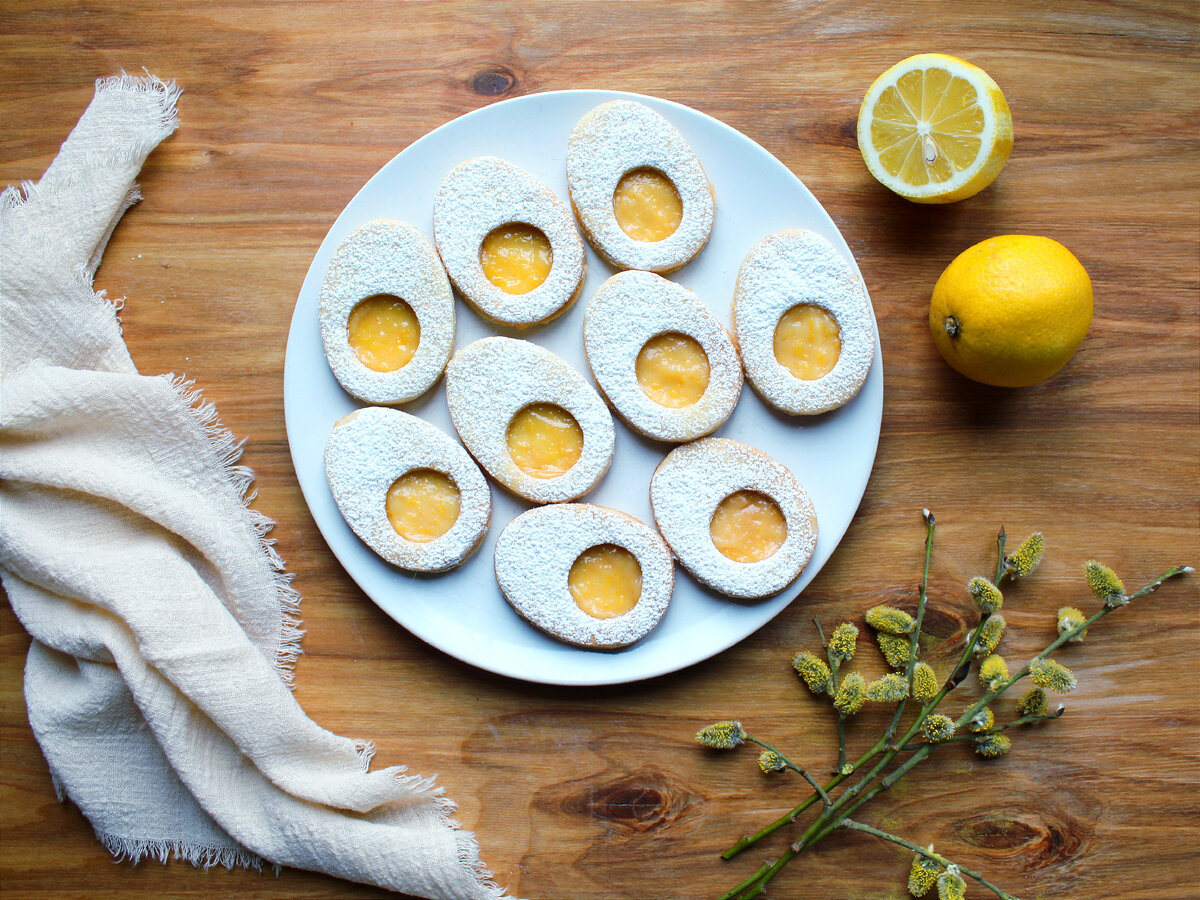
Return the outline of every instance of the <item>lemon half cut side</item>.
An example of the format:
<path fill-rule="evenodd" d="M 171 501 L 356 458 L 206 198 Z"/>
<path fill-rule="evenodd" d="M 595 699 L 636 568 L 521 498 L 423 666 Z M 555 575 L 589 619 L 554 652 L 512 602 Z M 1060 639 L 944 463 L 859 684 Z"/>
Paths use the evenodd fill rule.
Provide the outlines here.
<path fill-rule="evenodd" d="M 1012 119 L 1008 104 L 995 81 L 983 70 L 963 60 L 943 54 L 919 54 L 897 63 L 877 78 L 867 92 L 860 109 L 857 127 L 858 145 L 870 173 L 887 188 L 915 203 L 947 203 L 965 199 L 985 188 L 997 177 L 1007 160 L 1013 145 Z"/>

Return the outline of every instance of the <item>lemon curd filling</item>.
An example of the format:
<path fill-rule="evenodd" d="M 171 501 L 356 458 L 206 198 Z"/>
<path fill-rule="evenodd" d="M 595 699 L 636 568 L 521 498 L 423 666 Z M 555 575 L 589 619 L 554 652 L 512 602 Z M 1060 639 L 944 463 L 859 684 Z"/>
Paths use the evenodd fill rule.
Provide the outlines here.
<path fill-rule="evenodd" d="M 461 506 L 460 492 L 452 479 L 445 474 L 431 469 L 418 469 L 407 472 L 394 482 L 388 491 L 386 499 L 386 511 L 388 518 L 396 532 L 408 540 L 423 543 L 434 540 L 449 531 L 459 517 Z"/>
<path fill-rule="evenodd" d="M 636 377 L 643 392 L 653 401 L 664 407 L 678 408 L 695 404 L 704 394 L 709 384 L 710 368 L 708 358 L 702 346 L 691 336 L 670 332 L 655 336 L 642 347 L 636 360 Z"/>
<path fill-rule="evenodd" d="M 757 491 L 742 490 L 729 495 L 718 504 L 710 523 L 710 532 L 714 545 L 724 556 L 737 562 L 749 563 L 766 559 L 775 553 L 787 537 L 787 525 L 779 506 L 768 496 Z"/>
<path fill-rule="evenodd" d="M 603 544 L 588 549 L 575 560 L 568 575 L 568 585 L 575 602 L 587 615 L 601 619 L 615 618 L 632 610 L 640 598 L 642 587 L 642 571 L 636 557 L 625 548 L 612 544 Z"/>
<path fill-rule="evenodd" d="M 620 180 L 614 193 L 613 206 L 615 217 L 622 230 L 634 240 L 645 242 L 657 242 L 665 239 L 674 233 L 681 223 L 683 211 L 681 199 L 673 183 L 661 172 L 652 168 L 638 168 L 626 173 Z"/>
<path fill-rule="evenodd" d="M 896 83 L 884 90 L 876 104 L 871 129 L 871 139 L 878 150 L 879 162 L 887 172 L 914 186 L 946 181 L 973 163 L 979 154 L 985 123 L 978 92 L 971 82 L 942 68 L 932 67 L 910 71 L 901 76 Z"/>
<path fill-rule="evenodd" d="M 553 252 L 550 242 L 541 230 L 523 223 L 510 223 L 493 229 L 485 236 L 480 249 L 480 261 L 484 274 L 492 284 L 509 294 L 525 294 L 540 286 L 547 278 L 553 263 Z"/>
<path fill-rule="evenodd" d="M 347 324 L 347 339 L 360 361 L 368 368 L 380 372 L 392 372 L 404 367 L 412 358 L 419 346 L 421 329 L 416 315 L 406 302 L 392 295 L 382 294 L 369 297 L 358 303 L 351 312 Z"/>
<path fill-rule="evenodd" d="M 774 354 L 779 363 L 801 380 L 814 380 L 822 377 L 832 370 L 837 363 L 841 350 L 840 333 L 836 319 L 826 310 L 810 305 L 798 305 L 785 312 L 777 324 L 774 335 Z"/>
<path fill-rule="evenodd" d="M 576 419 L 567 411 L 553 404 L 539 403 L 527 406 L 518 411 L 509 424 L 506 437 L 509 453 L 514 463 L 523 471 L 533 477 L 547 479 L 560 476 L 572 468 L 579 459 L 583 448 L 583 433 Z"/>

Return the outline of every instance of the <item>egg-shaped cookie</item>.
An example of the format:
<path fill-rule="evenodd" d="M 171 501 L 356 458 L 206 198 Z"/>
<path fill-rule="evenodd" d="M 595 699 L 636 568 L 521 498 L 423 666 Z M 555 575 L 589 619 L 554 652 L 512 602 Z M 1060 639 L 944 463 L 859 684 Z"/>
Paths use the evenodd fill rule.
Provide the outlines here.
<path fill-rule="evenodd" d="M 337 423 L 327 441 L 324 458 L 328 482 L 338 508 L 354 533 L 382 558 L 403 569 L 419 572 L 439 572 L 461 564 L 478 546 L 488 528 L 491 509 L 490 488 L 476 464 L 456 441 L 429 423 L 401 411 L 380 407 L 369 407 L 355 411 Z"/>
<path fill-rule="evenodd" d="M 811 231 L 800 229 L 777 232 L 762 239 L 745 255 L 736 281 L 732 313 L 735 336 L 749 382 L 764 401 L 791 415 L 814 415 L 834 409 L 854 398 L 866 380 L 875 354 L 875 324 L 871 304 L 864 285 L 851 263 L 826 239 Z"/>
<path fill-rule="evenodd" d="M 455 331 L 454 301 L 447 275 L 435 250 L 418 230 L 405 222 L 380 219 L 368 222 L 350 233 L 336 251 L 326 271 L 320 294 L 319 319 L 325 354 L 335 377 L 348 393 L 368 403 L 397 404 L 412 400 L 427 391 L 440 377 L 452 350 Z"/>
<path fill-rule="evenodd" d="M 627 646 L 647 634 L 663 617 L 674 590 L 674 569 L 670 552 L 655 530 L 625 513 L 589 504 L 557 504 L 531 509 L 512 520 L 501 533 L 495 548 L 495 576 L 505 598 L 524 619 L 560 640 L 584 648 L 611 649 Z"/>
<path fill-rule="evenodd" d="M 568 308 L 582 287 L 586 263 L 583 243 L 570 210 L 549 187 L 524 169 L 497 157 L 487 156 L 468 160 L 454 167 L 443 179 L 435 197 L 433 215 L 435 244 L 454 286 L 481 315 L 494 322 L 521 328 L 552 320 Z"/>
<path fill-rule="evenodd" d="M 527 341 L 498 336 L 480 339 L 457 352 L 447 367 L 446 394 L 451 419 L 464 445 L 491 476 L 516 495 L 540 504 L 576 499 L 591 490 L 606 473 L 614 452 L 615 430 L 608 408 L 582 374 L 551 352 Z"/>
<path fill-rule="evenodd" d="M 651 480 L 650 497 L 656 524 L 678 560 L 695 579 L 717 591 L 739 599 L 755 599 L 778 593 L 794 581 L 812 556 L 817 538 L 817 516 L 809 495 L 785 466 L 755 447 L 728 439 L 707 438 L 675 448 L 658 466 Z"/>
<path fill-rule="evenodd" d="M 568 185 L 571 201 L 584 233 L 600 255 L 614 267 L 666 273 L 679 268 L 695 257 L 706 244 L 713 226 L 715 211 L 714 194 L 700 161 L 682 134 L 667 119 L 641 102 L 618 100 L 602 104 L 581 117 L 569 136 L 566 159 Z"/>
<path fill-rule="evenodd" d="M 626 271 L 612 276 L 601 285 L 587 305 L 583 329 L 584 349 L 594 378 L 611 405 L 631 427 L 643 435 L 662 441 L 683 442 L 709 434 L 726 421 L 738 402 L 743 380 L 741 362 L 731 337 L 705 303 L 694 292 L 648 271 Z"/>

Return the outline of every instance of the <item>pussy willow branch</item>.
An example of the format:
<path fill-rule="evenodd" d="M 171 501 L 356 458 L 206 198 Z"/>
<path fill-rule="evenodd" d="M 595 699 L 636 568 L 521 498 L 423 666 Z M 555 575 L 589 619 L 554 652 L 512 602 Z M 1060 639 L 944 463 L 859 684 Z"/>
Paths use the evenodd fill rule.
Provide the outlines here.
<path fill-rule="evenodd" d="M 923 705 L 914 722 L 899 741 L 888 744 L 901 717 L 895 715 L 893 724 L 867 753 L 849 770 L 842 770 L 821 789 L 811 777 L 795 766 L 788 766 L 803 774 L 816 792 L 784 816 L 754 835 L 746 835 L 721 855 L 728 859 L 780 828 L 795 822 L 798 816 L 820 799 L 826 806 L 797 840 L 774 862 L 766 863 L 754 874 L 723 896 L 722 900 L 757 897 L 763 893 L 768 883 L 796 856 L 839 828 L 850 828 L 871 833 L 921 853 L 947 866 L 949 862 L 898 837 L 849 820 L 849 816 L 881 793 L 888 790 L 927 757 L 937 745 L 928 743 L 909 744 L 925 720 L 966 674 L 983 626 L 991 614 L 985 614 L 971 633 L 954 673 L 943 685 L 936 696 Z M 966 710 L 955 723 L 958 728 L 972 719 L 977 712 L 1029 673 L 1032 664 L 1045 657 L 1111 612 L 1126 604 L 1104 606 L 1084 622 L 1062 634 L 1016 673 Z M 932 548 L 934 518 L 927 514 L 926 560 L 912 642 L 913 657 L 905 668 L 910 691 L 915 667 L 915 645 L 925 607 L 929 561 Z M 1176 566 L 1126 598 L 1126 602 L 1149 594 L 1170 578 L 1193 569 L 1186 566 Z M 828 795 L 848 777 L 882 754 L 882 758 L 866 774 L 834 800 Z M 1004 555 L 1005 533 L 1002 527 L 997 535 L 997 585 L 1007 574 Z M 989 883 L 978 873 L 958 867 L 961 871 L 1003 898 L 1018 899 Z M 898 754 L 910 750 L 914 751 L 911 757 L 871 786 Z M 987 733 L 1057 717 L 1053 714 L 1045 716 L 1027 716 Z M 779 753 L 774 747 L 755 740 L 758 744 Z M 982 733 L 967 739 L 979 739 Z"/>
<path fill-rule="evenodd" d="M 1004 900 L 1018 900 L 1020 899 L 1004 891 L 989 881 L 980 873 L 961 866 L 930 850 L 919 846 L 896 835 L 850 819 L 844 819 L 840 824 L 841 828 L 862 832 L 896 844 L 923 856 L 946 868 L 953 865 L 963 874 L 975 880 Z"/>

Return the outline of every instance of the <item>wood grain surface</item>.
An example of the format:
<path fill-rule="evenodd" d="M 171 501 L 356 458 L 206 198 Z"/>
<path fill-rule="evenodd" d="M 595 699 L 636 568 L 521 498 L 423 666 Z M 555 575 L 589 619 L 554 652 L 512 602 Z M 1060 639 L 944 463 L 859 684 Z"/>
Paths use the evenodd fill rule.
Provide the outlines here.
<path fill-rule="evenodd" d="M 829 712 L 803 691 L 788 663 L 795 650 L 813 645 L 812 615 L 832 624 L 879 602 L 913 603 L 920 568 L 923 505 L 939 517 L 930 620 L 934 666 L 948 667 L 972 613 L 962 584 L 992 564 L 994 530 L 1045 531 L 1050 552 L 1038 574 L 1009 593 L 1007 655 L 1023 661 L 1050 640 L 1057 606 L 1088 599 L 1079 566 L 1096 556 L 1137 584 L 1176 563 L 1200 563 L 1200 10 L 1194 2 L 1097 2 L 488 3 L 42 2 L 0 1 L 0 179 L 37 179 L 91 98 L 95 77 L 143 68 L 183 85 L 180 129 L 151 156 L 140 178 L 145 200 L 125 215 L 106 252 L 96 286 L 126 297 L 123 332 L 140 371 L 188 373 L 246 445 L 244 461 L 258 472 L 256 507 L 277 521 L 278 548 L 296 576 L 307 632 L 296 678 L 298 700 L 323 727 L 378 743 L 377 761 L 439 776 L 501 885 L 527 898 L 715 897 L 787 846 L 783 837 L 727 863 L 717 857 L 729 842 L 787 809 L 804 793 L 796 779 L 761 777 L 751 752 L 708 755 L 691 742 L 698 726 L 731 716 L 822 770 L 835 746 Z M 856 518 L 838 551 L 801 599 L 760 632 L 705 664 L 642 684 L 589 690 L 540 687 L 489 676 L 431 649 L 386 618 L 341 571 L 313 524 L 292 472 L 282 413 L 284 346 L 294 302 L 310 260 L 339 210 L 377 169 L 412 141 L 454 117 L 508 96 L 575 86 L 635 90 L 688 104 L 741 130 L 783 161 L 825 205 L 856 255 L 874 301 L 884 350 L 885 410 L 876 467 Z M 862 816 L 978 869 L 1019 897 L 1165 899 L 1200 896 L 1197 580 L 1193 575 L 1138 603 L 1059 655 L 1081 678 L 1063 720 L 1020 735 L 1008 759 L 984 764 L 961 745 L 946 748 Z M 28 639 L 6 602 L 0 610 L 0 893 L 7 897 L 372 897 L 384 892 L 305 872 L 200 871 L 180 863 L 113 864 L 76 808 L 58 803 L 26 719 L 20 680 Z M 1096 317 L 1082 348 L 1059 376 L 1027 390 L 990 389 L 958 377 L 938 356 L 926 329 L 928 294 L 944 266 L 969 244 L 1000 233 L 1048 234 L 1075 251 L 1095 282 Z M 937 49 L 981 64 L 1001 85 L 1014 113 L 1016 148 L 999 181 L 976 198 L 944 208 L 915 206 L 886 193 L 867 173 L 855 145 L 857 106 L 874 77 L 904 56 Z M 774 898 L 902 898 L 908 855 L 863 835 L 840 834 L 789 868 L 769 890 Z M 869 713 L 849 727 L 851 746 L 867 747 L 882 723 Z M 882 672 L 876 652 L 863 649 L 863 669 Z"/>

